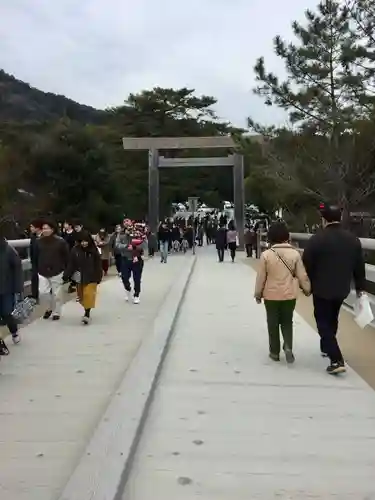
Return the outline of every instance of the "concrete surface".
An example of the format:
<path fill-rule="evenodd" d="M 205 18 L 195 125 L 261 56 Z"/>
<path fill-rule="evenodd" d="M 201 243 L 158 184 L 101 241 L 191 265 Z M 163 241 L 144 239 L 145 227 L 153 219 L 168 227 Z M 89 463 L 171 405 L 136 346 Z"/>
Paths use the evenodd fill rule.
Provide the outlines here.
<path fill-rule="evenodd" d="M 255 272 L 243 263 L 217 263 L 213 252 L 204 250 L 199 256 L 180 316 L 128 482 L 121 500 L 190 500 L 197 497 L 206 500 L 300 500 L 313 499 L 368 500 L 375 499 L 375 392 L 352 370 L 340 377 L 332 377 L 325 373 L 327 362 L 320 357 L 318 339 L 311 327 L 299 316 L 295 316 L 295 365 L 287 366 L 284 361 L 276 363 L 269 360 L 264 309 L 253 301 Z"/>
<path fill-rule="evenodd" d="M 10 345 L 11 351 L 10 356 L 2 358 L 0 364 L 0 500 L 56 500 L 73 471 L 93 432 L 114 394 L 138 348 L 150 332 L 156 316 L 170 288 L 184 267 L 184 256 L 170 258 L 168 265 L 161 265 L 158 260 L 148 261 L 145 266 L 141 305 L 126 304 L 121 280 L 114 278 L 103 283 L 99 290 L 97 309 L 93 313 L 93 323 L 87 327 L 80 325 L 82 311 L 80 305 L 73 301 L 64 305 L 63 316 L 60 322 L 37 320 L 22 330 L 23 342 L 17 346 Z"/>
<path fill-rule="evenodd" d="M 126 481 L 134 455 L 152 399 L 160 371 L 167 352 L 175 321 L 186 291 L 194 267 L 195 257 L 180 259 L 183 264 L 179 273 L 160 308 L 149 333 L 138 350 L 115 394 L 94 433 L 73 474 L 61 495 L 60 500 L 113 500 L 118 492 Z"/>

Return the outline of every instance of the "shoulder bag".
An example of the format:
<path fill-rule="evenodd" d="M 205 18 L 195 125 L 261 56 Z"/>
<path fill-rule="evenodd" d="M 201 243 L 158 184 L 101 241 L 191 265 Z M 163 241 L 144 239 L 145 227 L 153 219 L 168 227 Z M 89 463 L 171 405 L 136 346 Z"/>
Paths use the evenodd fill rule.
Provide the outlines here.
<path fill-rule="evenodd" d="M 280 262 L 282 262 L 285 267 L 287 268 L 291 275 L 292 275 L 293 279 L 296 279 L 296 274 L 295 270 L 291 269 L 291 268 L 287 262 L 272 248 L 269 249 L 276 255 Z"/>

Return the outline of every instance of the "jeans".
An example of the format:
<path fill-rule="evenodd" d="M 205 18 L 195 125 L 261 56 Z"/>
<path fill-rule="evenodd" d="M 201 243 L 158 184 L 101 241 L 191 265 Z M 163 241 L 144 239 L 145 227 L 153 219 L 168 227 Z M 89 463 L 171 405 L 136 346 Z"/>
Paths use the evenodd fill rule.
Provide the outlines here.
<path fill-rule="evenodd" d="M 47 302 L 47 310 L 52 311 L 53 315 L 59 315 L 60 317 L 63 303 L 63 283 L 62 281 L 63 273 L 59 273 L 61 274 L 51 277 L 44 277 L 39 274 L 39 291 L 40 295 L 44 295 Z"/>
<path fill-rule="evenodd" d="M 219 260 L 219 262 L 223 262 L 224 261 L 224 257 L 225 249 L 223 248 L 217 248 L 217 252 Z"/>
<path fill-rule="evenodd" d="M 14 336 L 16 335 L 18 330 L 18 326 L 16 321 L 12 315 L 13 310 L 15 305 L 15 299 L 14 294 L 0 294 L 0 324 L 6 325 L 8 328 L 10 333 Z"/>
<path fill-rule="evenodd" d="M 122 258 L 121 254 L 115 254 L 114 256 L 116 269 L 118 274 L 120 274 L 122 269 Z"/>
<path fill-rule="evenodd" d="M 269 349 L 271 354 L 278 355 L 280 354 L 280 328 L 284 342 L 284 350 L 293 350 L 293 316 L 296 303 L 296 299 L 292 300 L 264 300 L 266 310 L 269 340 Z"/>
<path fill-rule="evenodd" d="M 324 299 L 313 295 L 314 313 L 318 331 L 321 339 L 320 344 L 321 352 L 327 354 L 331 361 L 331 363 L 343 363 L 344 361 L 337 339 L 338 319 L 340 310 L 343 303 L 343 299 Z"/>
<path fill-rule="evenodd" d="M 160 241 L 160 247 L 161 261 L 166 263 L 168 258 L 169 244 L 169 242 L 167 241 Z"/>
<path fill-rule="evenodd" d="M 122 268 L 121 275 L 125 290 L 130 293 L 131 289 L 130 278 L 133 277 L 134 287 L 134 297 L 139 297 L 141 290 L 141 281 L 143 268 L 144 264 L 143 260 L 138 260 L 136 263 L 129 259 L 124 258 L 122 262 Z"/>

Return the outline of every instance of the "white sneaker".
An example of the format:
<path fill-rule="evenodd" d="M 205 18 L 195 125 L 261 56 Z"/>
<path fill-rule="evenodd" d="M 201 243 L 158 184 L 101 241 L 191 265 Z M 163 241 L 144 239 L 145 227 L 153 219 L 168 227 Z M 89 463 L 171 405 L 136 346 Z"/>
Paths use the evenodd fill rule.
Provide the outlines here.
<path fill-rule="evenodd" d="M 91 319 L 90 317 L 84 316 L 82 318 L 82 322 L 84 325 L 88 325 L 90 323 Z"/>
<path fill-rule="evenodd" d="M 140 302 L 140 298 L 138 297 L 134 297 L 134 301 L 133 299 L 134 304 L 139 304 Z"/>
<path fill-rule="evenodd" d="M 15 345 L 20 343 L 21 339 L 19 335 L 18 334 L 18 333 L 14 335 L 12 335 L 12 340 Z"/>
<path fill-rule="evenodd" d="M 131 291 L 126 291 L 126 295 L 125 300 L 127 302 L 131 301 L 132 295 Z"/>

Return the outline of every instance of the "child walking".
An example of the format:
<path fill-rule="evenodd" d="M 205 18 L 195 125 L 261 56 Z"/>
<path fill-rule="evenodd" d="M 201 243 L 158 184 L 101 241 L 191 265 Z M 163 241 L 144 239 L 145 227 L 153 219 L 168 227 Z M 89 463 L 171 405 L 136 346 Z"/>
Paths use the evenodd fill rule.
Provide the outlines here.
<path fill-rule="evenodd" d="M 97 288 L 101 281 L 103 274 L 101 257 L 97 248 L 90 234 L 86 231 L 82 231 L 77 237 L 77 244 L 73 249 L 71 253 L 68 265 L 63 277 L 63 281 L 68 282 L 72 277 L 77 284 L 77 292 L 80 303 L 84 310 L 84 315 L 81 322 L 85 325 L 89 324 L 91 317 L 91 310 L 95 308 L 96 302 Z"/>
<path fill-rule="evenodd" d="M 255 287 L 255 299 L 259 303 L 264 299 L 267 319 L 269 342 L 269 355 L 272 360 L 280 361 L 280 328 L 283 338 L 283 349 L 288 363 L 293 363 L 295 359 L 293 352 L 293 316 L 299 289 L 301 288 L 305 295 L 309 295 L 311 291 L 311 286 L 299 252 L 289 244 L 290 235 L 287 226 L 282 222 L 276 222 L 269 228 L 268 239 L 271 247 L 261 255 Z"/>

